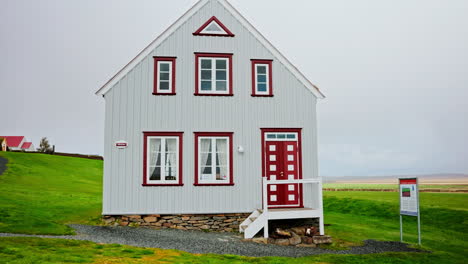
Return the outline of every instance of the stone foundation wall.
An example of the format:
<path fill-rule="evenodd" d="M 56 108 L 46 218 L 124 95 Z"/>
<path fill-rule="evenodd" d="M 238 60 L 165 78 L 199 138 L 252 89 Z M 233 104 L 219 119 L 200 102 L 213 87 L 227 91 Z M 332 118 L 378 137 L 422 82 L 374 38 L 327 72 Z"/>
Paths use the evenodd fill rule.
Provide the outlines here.
<path fill-rule="evenodd" d="M 121 226 L 143 226 L 159 228 L 171 228 L 185 230 L 209 230 L 221 232 L 230 232 L 239 230 L 239 226 L 251 213 L 236 213 L 234 214 L 211 214 L 195 215 L 191 214 L 183 215 L 159 215 L 155 214 L 151 215 L 121 215 L 103 216 L 103 223 L 106 225 Z"/>

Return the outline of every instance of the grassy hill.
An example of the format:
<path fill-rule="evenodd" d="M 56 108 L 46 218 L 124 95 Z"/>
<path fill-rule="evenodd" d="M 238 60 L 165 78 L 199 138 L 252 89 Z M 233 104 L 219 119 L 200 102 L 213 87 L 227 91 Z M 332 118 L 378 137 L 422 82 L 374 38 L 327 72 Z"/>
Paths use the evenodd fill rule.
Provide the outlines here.
<path fill-rule="evenodd" d="M 8 159 L 7 170 L 0 177 L 0 232 L 35 234 L 72 234 L 73 230 L 66 226 L 67 223 L 87 223 L 98 220 L 101 212 L 102 188 L 102 161 L 79 158 L 56 156 L 41 154 L 36 154 L 5 152 L 0 152 L 0 156 Z"/>

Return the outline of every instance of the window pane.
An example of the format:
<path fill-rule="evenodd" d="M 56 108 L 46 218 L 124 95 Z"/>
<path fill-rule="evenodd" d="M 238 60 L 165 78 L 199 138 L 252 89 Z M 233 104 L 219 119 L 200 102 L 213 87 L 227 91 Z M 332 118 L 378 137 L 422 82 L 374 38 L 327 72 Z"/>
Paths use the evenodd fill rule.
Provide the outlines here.
<path fill-rule="evenodd" d="M 161 167 L 150 167 L 150 180 L 161 180 Z"/>
<path fill-rule="evenodd" d="M 202 174 L 210 174 L 210 175 L 212 174 L 212 170 L 211 166 L 209 167 L 202 167 L 201 170 Z M 202 175 L 202 179 L 204 179 L 203 177 Z"/>
<path fill-rule="evenodd" d="M 262 92 L 266 92 L 267 90 L 267 88 L 266 83 L 259 83 L 257 86 L 257 91 Z"/>
<path fill-rule="evenodd" d="M 173 152 L 177 152 L 177 140 L 174 138 L 167 138 L 166 141 L 166 151 Z"/>
<path fill-rule="evenodd" d="M 222 180 L 226 179 L 226 175 L 225 171 L 224 174 L 220 172 L 222 172 L 226 170 L 221 167 L 226 167 L 228 163 L 227 156 L 228 147 L 227 140 L 229 139 L 216 139 L 216 171 L 216 179 L 218 180 Z"/>
<path fill-rule="evenodd" d="M 276 134 L 267 134 L 267 138 L 272 139 L 276 138 Z"/>
<path fill-rule="evenodd" d="M 161 81 L 160 84 L 159 89 L 162 90 L 169 90 L 169 82 L 167 81 Z"/>
<path fill-rule="evenodd" d="M 266 83 L 266 75 L 260 74 L 258 75 L 257 76 L 257 81 L 259 82 Z"/>
<path fill-rule="evenodd" d="M 200 147 L 199 151 L 201 152 L 201 155 L 199 156 L 201 160 L 200 161 L 201 166 L 211 166 L 211 152 L 212 148 L 211 143 L 211 139 L 201 139 L 199 148 Z"/>
<path fill-rule="evenodd" d="M 201 166 L 211 166 L 212 164 L 211 153 L 202 153 L 201 156 Z"/>
<path fill-rule="evenodd" d="M 226 153 L 227 151 L 227 139 L 216 139 L 216 152 L 221 153 Z"/>
<path fill-rule="evenodd" d="M 217 166 L 216 169 L 216 180 L 223 180 L 223 181 L 228 179 L 227 171 L 227 167 L 223 166 Z"/>
<path fill-rule="evenodd" d="M 168 72 L 170 68 L 170 64 L 168 63 L 160 63 L 160 69 L 158 70 L 163 71 L 164 71 Z"/>
<path fill-rule="evenodd" d="M 169 73 L 160 73 L 160 80 L 164 80 L 168 81 L 169 79 Z"/>
<path fill-rule="evenodd" d="M 226 71 L 216 71 L 216 80 L 226 80 Z"/>
<path fill-rule="evenodd" d="M 160 166 L 161 164 L 161 153 L 159 152 L 150 152 L 150 158 L 148 166 Z"/>
<path fill-rule="evenodd" d="M 202 59 L 201 62 L 201 68 L 204 69 L 211 69 L 212 65 L 211 67 L 212 64 L 210 63 L 212 63 L 210 59 Z"/>
<path fill-rule="evenodd" d="M 201 90 L 206 91 L 210 91 L 211 89 L 211 81 L 202 81 L 201 84 Z"/>
<path fill-rule="evenodd" d="M 278 134 L 277 138 L 280 139 L 285 139 L 286 137 L 286 135 L 284 134 Z"/>
<path fill-rule="evenodd" d="M 227 89 L 227 82 L 225 81 L 217 81 L 216 84 L 216 90 L 219 91 L 226 91 Z"/>
<path fill-rule="evenodd" d="M 166 167 L 165 176 L 165 180 L 173 181 L 177 179 L 176 172 L 176 167 Z"/>
<path fill-rule="evenodd" d="M 161 139 L 159 138 L 151 138 L 149 144 L 150 158 L 148 166 L 151 166 L 160 165 L 161 159 L 160 153 L 161 149 Z"/>
<path fill-rule="evenodd" d="M 170 166 L 174 166 L 178 165 L 176 164 L 177 162 L 176 157 L 176 153 L 166 153 L 166 161 L 165 159 L 166 164 L 165 165 L 166 167 Z"/>
<path fill-rule="evenodd" d="M 257 66 L 257 74 L 266 74 L 266 66 Z"/>
<path fill-rule="evenodd" d="M 216 60 L 216 69 L 226 69 L 227 63 L 227 61 L 223 59 L 224 60 Z"/>
<path fill-rule="evenodd" d="M 212 76 L 212 71 L 210 70 L 202 70 L 201 73 L 201 79 L 204 80 L 211 80 Z"/>
<path fill-rule="evenodd" d="M 203 153 L 211 152 L 211 139 L 206 139 L 204 138 L 200 140 L 200 151 Z"/>
<path fill-rule="evenodd" d="M 212 23 L 212 24 L 204 30 L 208 31 L 221 32 L 222 32 L 222 30 L 216 23 Z"/>
<path fill-rule="evenodd" d="M 296 135 L 294 134 L 287 134 L 287 138 L 290 139 L 295 139 Z"/>

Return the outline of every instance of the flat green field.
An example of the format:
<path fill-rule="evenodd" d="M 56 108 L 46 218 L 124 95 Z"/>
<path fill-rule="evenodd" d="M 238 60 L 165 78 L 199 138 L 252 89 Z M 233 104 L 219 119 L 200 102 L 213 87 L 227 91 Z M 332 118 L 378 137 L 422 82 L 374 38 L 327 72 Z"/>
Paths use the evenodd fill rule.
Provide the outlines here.
<path fill-rule="evenodd" d="M 343 189 L 387 189 L 398 190 L 398 184 L 377 184 L 355 183 L 325 183 L 322 188 Z M 419 187 L 421 190 L 426 189 L 440 189 L 445 191 L 456 190 L 468 190 L 468 185 L 463 184 L 457 185 L 446 185 L 426 184 L 420 184 Z"/>
<path fill-rule="evenodd" d="M 280 258 L 276 257 L 254 258 L 227 255 L 193 254 L 174 250 L 148 249 L 117 245 L 106 245 L 83 241 L 71 241 L 56 239 L 28 238 L 0 238 L 0 263 L 156 263 L 160 262 L 185 263 L 466 263 L 468 244 L 467 240 L 468 234 L 468 193 L 421 193 L 421 208 L 423 243 L 422 249 L 428 250 L 433 253 L 391 253 L 360 255 L 324 255 L 301 258 Z M 0 176 L 0 232 L 39 234 L 68 234 L 73 232 L 64 224 L 69 223 L 98 223 L 101 209 L 102 171 L 102 161 L 39 154 L 11 153 L 0 152 L 0 155 L 9 159 L 7 172 Z M 390 192 L 352 191 L 324 192 L 324 197 L 326 232 L 333 236 L 335 242 L 327 247 L 337 249 L 361 244 L 363 240 L 370 239 L 399 241 L 398 194 Z M 412 243 L 417 242 L 415 217 L 405 217 L 405 241 Z"/>

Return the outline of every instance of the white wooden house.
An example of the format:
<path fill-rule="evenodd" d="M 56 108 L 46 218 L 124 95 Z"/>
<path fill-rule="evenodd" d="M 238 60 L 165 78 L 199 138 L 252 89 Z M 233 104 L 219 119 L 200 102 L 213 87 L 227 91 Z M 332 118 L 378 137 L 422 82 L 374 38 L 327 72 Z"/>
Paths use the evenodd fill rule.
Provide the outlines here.
<path fill-rule="evenodd" d="M 320 218 L 320 231 L 323 235 L 323 219 L 321 181 L 318 175 L 317 146 L 317 119 L 316 102 L 325 96 L 239 13 L 226 0 L 200 0 L 96 92 L 105 98 L 105 134 L 103 215 L 147 215 L 228 214 L 249 213 L 244 222 L 238 224 L 240 232 L 245 232 L 245 237 L 252 237 L 263 228 L 268 236 L 268 219 Z"/>

